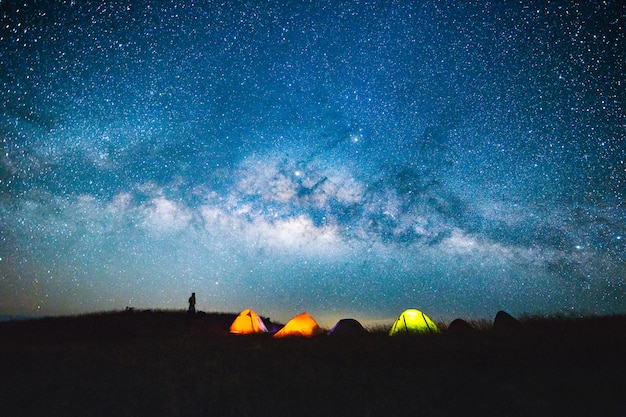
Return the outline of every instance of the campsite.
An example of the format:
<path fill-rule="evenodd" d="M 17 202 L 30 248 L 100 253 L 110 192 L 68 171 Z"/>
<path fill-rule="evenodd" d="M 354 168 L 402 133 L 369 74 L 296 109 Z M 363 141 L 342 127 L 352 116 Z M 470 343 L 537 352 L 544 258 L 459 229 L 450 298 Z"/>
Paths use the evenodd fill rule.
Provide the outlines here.
<path fill-rule="evenodd" d="M 429 416 L 626 416 L 626 317 L 523 317 L 518 320 L 500 312 L 493 322 L 459 321 L 431 324 L 437 331 L 419 331 L 390 336 L 390 327 L 365 329 L 354 319 L 347 319 L 336 333 L 322 328 L 304 336 L 274 337 L 280 326 L 266 321 L 261 315 L 245 309 L 242 313 L 201 313 L 190 316 L 183 311 L 120 311 L 76 316 L 0 322 L 0 403 L 6 416 Z M 249 335 L 232 331 L 236 320 L 250 323 L 256 330 Z"/>

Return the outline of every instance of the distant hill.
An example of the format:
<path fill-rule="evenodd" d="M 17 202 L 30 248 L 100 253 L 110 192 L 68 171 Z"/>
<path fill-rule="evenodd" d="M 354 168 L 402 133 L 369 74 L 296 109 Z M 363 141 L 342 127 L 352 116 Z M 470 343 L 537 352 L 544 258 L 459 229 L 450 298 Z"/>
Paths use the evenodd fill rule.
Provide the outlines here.
<path fill-rule="evenodd" d="M 3 321 L 18 321 L 27 320 L 35 318 L 36 317 L 21 315 L 0 315 L 0 322 Z"/>

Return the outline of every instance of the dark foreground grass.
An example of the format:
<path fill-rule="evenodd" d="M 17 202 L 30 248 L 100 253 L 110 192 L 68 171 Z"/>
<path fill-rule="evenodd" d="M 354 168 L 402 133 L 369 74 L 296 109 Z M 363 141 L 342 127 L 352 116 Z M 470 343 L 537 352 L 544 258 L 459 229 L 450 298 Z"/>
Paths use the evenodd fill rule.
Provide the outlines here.
<path fill-rule="evenodd" d="M 191 320 L 182 312 L 136 312 L 0 323 L 0 414 L 4 416 L 554 416 L 626 416 L 626 316 L 580 319 L 526 318 L 521 329 L 506 333 L 483 329 L 469 334 L 446 333 L 414 337 L 390 337 L 380 331 L 353 337 L 322 336 L 311 339 L 274 339 L 269 336 L 230 336 L 227 329 L 236 315 L 222 314 L 201 315 Z"/>

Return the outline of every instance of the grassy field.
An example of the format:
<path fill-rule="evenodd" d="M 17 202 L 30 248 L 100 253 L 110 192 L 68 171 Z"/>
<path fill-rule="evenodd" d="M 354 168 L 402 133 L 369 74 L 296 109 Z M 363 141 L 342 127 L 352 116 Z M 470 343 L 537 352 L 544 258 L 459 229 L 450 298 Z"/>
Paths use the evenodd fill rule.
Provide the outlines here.
<path fill-rule="evenodd" d="M 227 333 L 235 314 L 201 314 L 192 319 L 183 312 L 115 312 L 81 316 L 0 323 L 0 415 L 7 416 L 547 416 L 626 416 L 626 316 L 583 318 L 525 318 L 517 331 L 499 332 L 481 325 L 475 332 L 402 337 L 390 337 L 380 330 L 353 337 L 320 336 L 310 339 L 275 339 L 268 335 L 236 336 Z"/>

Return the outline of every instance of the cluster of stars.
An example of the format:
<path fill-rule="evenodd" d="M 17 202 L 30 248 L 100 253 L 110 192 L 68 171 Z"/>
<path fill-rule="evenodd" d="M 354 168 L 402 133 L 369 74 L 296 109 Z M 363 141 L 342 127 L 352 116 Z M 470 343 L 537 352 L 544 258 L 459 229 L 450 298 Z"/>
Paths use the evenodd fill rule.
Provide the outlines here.
<path fill-rule="evenodd" d="M 12 1 L 3 6 L 0 27 L 0 312 L 53 314 L 125 307 L 183 307 L 188 292 L 195 290 L 208 309 L 238 311 L 245 307 L 292 316 L 294 309 L 308 309 L 317 317 L 349 313 L 374 319 L 396 316 L 398 308 L 419 307 L 432 317 L 462 315 L 491 317 L 499 308 L 521 313 L 574 311 L 604 313 L 623 311 L 626 219 L 623 192 L 626 181 L 626 119 L 623 106 L 624 12 L 616 2 L 570 3 L 557 1 L 539 5 L 426 1 L 413 4 L 331 1 L 320 7 L 317 3 L 163 3 L 88 0 L 50 3 Z"/>

